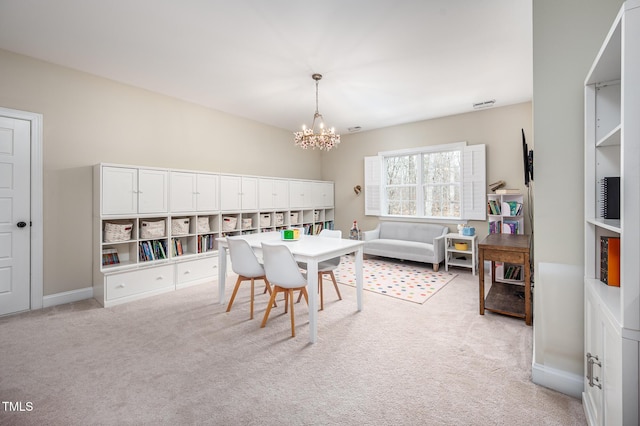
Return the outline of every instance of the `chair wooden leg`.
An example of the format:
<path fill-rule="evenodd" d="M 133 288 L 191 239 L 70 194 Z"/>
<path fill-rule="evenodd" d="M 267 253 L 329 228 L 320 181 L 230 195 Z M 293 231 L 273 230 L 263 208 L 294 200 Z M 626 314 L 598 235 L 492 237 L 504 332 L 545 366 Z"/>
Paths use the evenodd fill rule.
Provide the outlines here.
<path fill-rule="evenodd" d="M 320 295 L 322 301 L 322 273 L 318 273 L 318 292 Z M 301 290 L 300 292 L 297 301 L 298 304 L 301 300 L 303 295 Z"/>
<path fill-rule="evenodd" d="M 263 279 L 265 283 L 265 288 L 263 294 L 264 294 L 267 292 L 269 292 L 270 296 L 272 294 L 272 290 L 271 285 L 267 279 L 265 276 L 256 279 Z M 277 302 L 274 301 L 273 307 L 277 307 Z"/>
<path fill-rule="evenodd" d="M 338 296 L 339 300 L 342 300 L 341 294 L 334 274 L 333 271 L 329 271 L 328 273 L 330 276 L 333 282 L 334 287 Z"/>
<path fill-rule="evenodd" d="M 231 309 L 235 298 L 237 293 L 243 277 L 239 275 L 234 288 L 234 289 L 227 308 L 225 312 L 230 312 Z"/>
<path fill-rule="evenodd" d="M 295 323 L 294 316 L 295 318 L 294 309 L 294 304 L 293 289 L 288 289 L 290 305 L 290 317 L 291 321 L 292 337 L 295 337 Z"/>
<path fill-rule="evenodd" d="M 306 301 L 308 307 L 309 302 L 308 301 L 308 295 L 306 287 L 302 287 L 301 289 L 301 293 L 304 297 Z"/>
<path fill-rule="evenodd" d="M 285 311 L 283 312 L 288 313 L 288 306 L 289 292 L 287 290 L 283 290 L 284 294 Z"/>
<path fill-rule="evenodd" d="M 263 320 L 261 324 L 261 328 L 264 328 L 268 319 L 271 310 L 273 305 L 274 305 L 275 299 L 278 292 L 278 287 L 274 286 L 271 296 L 267 305 L 267 307 Z"/>
<path fill-rule="evenodd" d="M 323 274 L 324 273 L 320 272 L 318 274 L 318 286 L 320 297 L 320 309 L 321 311 L 324 309 L 323 298 L 323 292 L 324 294 L 323 287 Z"/>
<path fill-rule="evenodd" d="M 251 286 L 250 305 L 250 319 L 253 319 L 254 317 L 254 298 L 255 282 L 254 284 L 255 279 L 253 278 L 251 278 Z"/>

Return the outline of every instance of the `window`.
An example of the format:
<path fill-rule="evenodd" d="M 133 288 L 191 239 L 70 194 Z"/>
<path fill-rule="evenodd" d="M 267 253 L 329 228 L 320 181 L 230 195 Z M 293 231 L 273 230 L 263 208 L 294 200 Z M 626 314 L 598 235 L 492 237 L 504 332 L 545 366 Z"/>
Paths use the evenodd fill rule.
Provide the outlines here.
<path fill-rule="evenodd" d="M 365 213 L 369 215 L 439 219 L 465 220 L 469 219 L 486 220 L 485 196 L 485 145 L 466 146 L 466 142 L 453 144 L 425 147 L 408 150 L 379 153 L 378 156 L 365 158 Z"/>

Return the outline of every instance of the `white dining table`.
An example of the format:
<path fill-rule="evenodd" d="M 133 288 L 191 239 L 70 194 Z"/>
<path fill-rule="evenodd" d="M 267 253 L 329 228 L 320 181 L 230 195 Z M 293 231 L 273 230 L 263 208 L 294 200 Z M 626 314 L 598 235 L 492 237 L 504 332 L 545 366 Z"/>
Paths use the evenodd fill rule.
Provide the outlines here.
<path fill-rule="evenodd" d="M 307 280 L 309 300 L 309 310 L 310 342 L 314 344 L 317 340 L 318 302 L 318 263 L 336 257 L 352 253 L 355 253 L 355 268 L 357 303 L 357 310 L 362 311 L 363 281 L 363 241 L 337 238 L 322 237 L 314 235 L 302 235 L 297 241 L 282 241 L 280 232 L 263 232 L 241 235 L 233 238 L 241 238 L 247 241 L 257 255 L 261 257 L 262 243 L 280 243 L 289 247 L 296 261 L 307 263 Z M 218 268 L 219 304 L 225 304 L 225 289 L 227 270 L 227 255 L 228 245 L 226 237 L 217 238 L 219 261 Z"/>

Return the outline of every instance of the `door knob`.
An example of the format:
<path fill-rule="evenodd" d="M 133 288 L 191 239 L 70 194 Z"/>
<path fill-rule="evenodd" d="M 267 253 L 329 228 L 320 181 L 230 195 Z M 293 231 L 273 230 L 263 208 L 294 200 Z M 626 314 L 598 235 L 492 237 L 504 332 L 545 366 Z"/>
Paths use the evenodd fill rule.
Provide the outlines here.
<path fill-rule="evenodd" d="M 23 221 L 20 222 L 18 222 L 17 225 L 19 228 L 22 228 L 26 226 L 26 223 Z"/>

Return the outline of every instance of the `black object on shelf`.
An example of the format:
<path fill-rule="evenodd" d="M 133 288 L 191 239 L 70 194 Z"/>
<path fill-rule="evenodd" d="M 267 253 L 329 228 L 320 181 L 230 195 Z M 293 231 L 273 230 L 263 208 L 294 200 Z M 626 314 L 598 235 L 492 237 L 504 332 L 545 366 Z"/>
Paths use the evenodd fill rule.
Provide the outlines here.
<path fill-rule="evenodd" d="M 602 198 L 601 207 L 601 216 L 605 219 L 620 219 L 620 177 L 604 177 L 601 182 L 601 194 Z"/>

